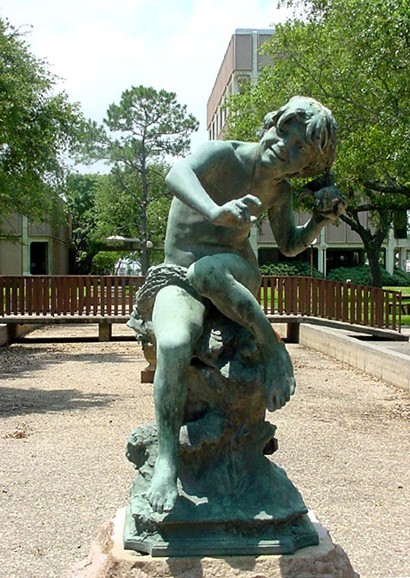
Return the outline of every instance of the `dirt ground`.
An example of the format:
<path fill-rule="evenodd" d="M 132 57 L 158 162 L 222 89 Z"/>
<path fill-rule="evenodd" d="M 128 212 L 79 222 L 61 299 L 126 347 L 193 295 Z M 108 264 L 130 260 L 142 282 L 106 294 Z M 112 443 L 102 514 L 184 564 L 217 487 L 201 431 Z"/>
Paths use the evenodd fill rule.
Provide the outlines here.
<path fill-rule="evenodd" d="M 56 578 L 87 555 L 90 543 L 99 527 L 127 502 L 134 470 L 123 454 L 128 435 L 136 425 L 153 421 L 152 385 L 140 383 L 140 371 L 146 365 L 139 345 L 133 339 L 108 343 L 67 341 L 67 336 L 97 337 L 96 326 L 57 327 L 35 331 L 22 342 L 0 349 L 0 453 L 0 517 L 1 521 L 0 578 Z M 272 457 L 286 471 L 320 521 L 348 554 L 355 569 L 363 578 L 410 577 L 410 476 L 409 395 L 334 360 L 298 345 L 289 345 L 299 388 L 287 407 L 269 417 L 278 427 L 279 451 Z M 126 327 L 114 330 L 114 334 L 133 337 Z"/>

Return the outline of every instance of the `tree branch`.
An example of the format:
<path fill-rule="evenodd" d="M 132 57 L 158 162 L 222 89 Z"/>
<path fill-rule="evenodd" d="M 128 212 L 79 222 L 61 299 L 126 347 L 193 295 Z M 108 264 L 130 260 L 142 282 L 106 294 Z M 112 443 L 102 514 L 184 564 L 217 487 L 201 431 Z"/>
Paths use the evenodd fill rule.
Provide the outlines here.
<path fill-rule="evenodd" d="M 379 181 L 369 181 L 364 183 L 364 186 L 369 189 L 375 191 L 385 194 L 400 194 L 410 198 L 410 186 L 400 185 L 398 184 L 389 177 L 386 177 L 386 184 Z"/>

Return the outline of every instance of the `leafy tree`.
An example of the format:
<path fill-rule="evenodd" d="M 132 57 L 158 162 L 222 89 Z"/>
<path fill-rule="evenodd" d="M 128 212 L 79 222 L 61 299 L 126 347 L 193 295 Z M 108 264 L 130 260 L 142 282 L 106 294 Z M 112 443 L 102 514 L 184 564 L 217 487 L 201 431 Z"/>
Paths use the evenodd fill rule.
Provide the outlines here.
<path fill-rule="evenodd" d="M 236 96 L 231 103 L 229 138 L 255 139 L 255 128 L 260 125 L 267 107 L 272 111 L 296 93 L 316 97 L 332 110 L 338 122 L 339 142 L 335 172 L 339 186 L 348 198 L 348 209 L 341 219 L 348 223 L 361 237 L 369 259 L 372 284 L 381 286 L 379 255 L 381 247 L 398 211 L 410 209 L 410 125 L 409 120 L 410 98 L 410 12 L 407 0 L 289 0 L 282 3 L 300 10 L 298 18 L 276 27 L 272 40 L 264 45 L 264 49 L 272 59 L 272 65 L 263 70 L 260 80 L 243 95 Z M 363 211 L 371 211 L 371 227 L 363 226 Z"/>
<path fill-rule="evenodd" d="M 91 270 L 92 274 L 101 275 L 110 275 L 112 274 L 116 264 L 122 256 L 122 252 L 118 251 L 99 251 L 93 256 L 92 263 L 92 268 Z"/>
<path fill-rule="evenodd" d="M 100 181 L 104 179 L 104 176 L 93 174 L 79 174 L 75 173 L 68 176 L 65 189 L 66 206 L 72 221 L 72 235 L 71 244 L 74 255 L 73 264 L 74 272 L 78 274 L 89 274 L 92 269 L 93 256 L 99 251 L 99 245 L 96 233 L 97 218 L 96 211 L 96 190 Z"/>
<path fill-rule="evenodd" d="M 0 18 L 0 214 L 2 219 L 14 212 L 19 212 L 34 220 L 52 214 L 57 207 L 61 206 L 58 200 L 64 175 L 63 157 L 80 136 L 82 127 L 82 118 L 77 104 L 70 104 L 65 92 L 55 93 L 54 89 L 56 78 L 50 73 L 47 63 L 34 57 L 31 52 L 23 34 L 12 26 L 8 21 Z"/>
<path fill-rule="evenodd" d="M 68 176 L 65 191 L 66 205 L 72 221 L 73 268 L 76 273 L 87 274 L 113 268 L 111 261 L 116 262 L 120 257 L 127 256 L 134 252 L 139 241 L 108 241 L 108 236 L 117 235 L 130 239 L 138 239 L 141 217 L 141 206 L 135 199 L 141 197 L 141 182 L 131 174 L 123 170 L 114 170 L 109 174 L 72 174 Z M 163 246 L 171 197 L 165 186 L 165 176 L 169 169 L 168 165 L 158 163 L 148 168 L 148 183 L 150 191 L 156 191 L 157 195 L 151 194 L 147 212 L 147 238 L 152 246 L 150 252 L 151 262 L 163 262 Z M 107 255 L 111 250 L 112 256 Z"/>
<path fill-rule="evenodd" d="M 118 212 L 116 223 L 120 214 L 124 216 L 123 231 L 130 230 L 131 225 L 136 226 L 139 239 L 142 270 L 144 274 L 149 266 L 149 251 L 147 245 L 149 240 L 148 208 L 164 191 L 163 185 L 158 185 L 155 175 L 161 162 L 175 156 L 181 156 L 188 153 L 191 133 L 197 129 L 198 123 L 194 117 L 187 113 L 186 107 L 178 103 L 175 94 L 162 90 L 158 91 L 151 87 L 137 86 L 123 92 L 119 104 L 111 104 L 101 127 L 95 123 L 89 122 L 89 139 L 84 151 L 85 157 L 91 160 L 104 159 L 112 166 L 112 182 L 125 193 L 116 200 Z M 137 206 L 139 213 L 136 221 L 134 212 Z M 118 205 L 125 202 L 125 206 Z"/>
<path fill-rule="evenodd" d="M 106 245 L 108 237 L 118 235 L 128 239 L 139 239 L 134 242 L 130 241 L 126 244 L 122 243 L 111 243 L 112 248 L 133 250 L 138 242 L 141 255 L 141 230 L 145 231 L 145 237 L 144 247 L 150 258 L 150 261 L 159 262 L 163 261 L 163 246 L 171 197 L 165 185 L 165 176 L 169 169 L 168 165 L 164 163 L 149 164 L 146 175 L 146 183 L 148 191 L 148 201 L 145 209 L 139 201 L 143 195 L 142 179 L 132 171 L 117 167 L 109 174 L 100 179 L 96 188 L 95 201 L 95 215 L 96 219 L 94 237 L 100 244 Z"/>

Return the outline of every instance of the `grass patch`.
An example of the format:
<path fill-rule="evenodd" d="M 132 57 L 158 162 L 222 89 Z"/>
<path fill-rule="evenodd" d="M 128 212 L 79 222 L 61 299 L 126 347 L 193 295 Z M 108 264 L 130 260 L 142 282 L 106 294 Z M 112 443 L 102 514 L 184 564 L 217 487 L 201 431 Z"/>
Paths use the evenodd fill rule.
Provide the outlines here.
<path fill-rule="evenodd" d="M 401 291 L 402 293 L 403 294 L 410 295 L 410 286 L 383 286 L 383 289 L 388 290 L 397 291 Z"/>
<path fill-rule="evenodd" d="M 401 291 L 403 296 L 404 295 L 410 295 L 410 286 L 383 286 L 383 289 L 388 290 L 397 291 Z M 410 315 L 402 313 L 401 318 L 401 325 L 404 326 L 410 326 Z"/>

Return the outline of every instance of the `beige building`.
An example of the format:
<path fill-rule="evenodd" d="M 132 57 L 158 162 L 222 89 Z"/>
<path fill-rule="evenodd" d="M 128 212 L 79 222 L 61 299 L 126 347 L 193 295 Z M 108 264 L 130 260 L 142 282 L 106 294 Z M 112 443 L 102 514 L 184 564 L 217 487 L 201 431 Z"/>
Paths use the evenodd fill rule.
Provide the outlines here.
<path fill-rule="evenodd" d="M 239 93 L 244 84 L 256 81 L 262 67 L 269 64 L 268 58 L 260 55 L 260 47 L 275 34 L 273 29 L 254 30 L 250 29 L 237 29 L 232 36 L 222 62 L 207 104 L 207 126 L 209 139 L 222 139 L 229 112 L 224 106 L 228 95 Z M 300 260 L 310 260 L 313 256 L 313 263 L 324 275 L 333 268 L 363 264 L 366 260 L 361 239 L 348 225 L 340 221 L 339 226 L 331 225 L 325 228 L 312 246 L 295 259 Z M 251 239 L 260 264 L 274 263 L 288 260 L 279 252 L 268 223 L 264 222 L 261 228 L 252 230 Z M 388 238 L 384 245 L 384 265 L 389 272 L 393 272 L 393 268 L 397 265 L 405 271 L 407 253 L 410 249 L 410 243 L 405 234 L 392 229 Z M 298 218 L 298 225 L 306 222 L 307 216 L 300 214 Z M 363 213 L 363 224 L 368 225 L 369 214 Z"/>
<path fill-rule="evenodd" d="M 68 274 L 69 268 L 70 227 L 66 224 L 55 226 L 49 223 L 30 223 L 27 218 L 19 214 L 14 214 L 0 224 L 0 275 L 25 275 Z"/>
<path fill-rule="evenodd" d="M 207 128 L 210 140 L 223 138 L 223 132 L 227 117 L 227 111 L 224 107 L 227 96 L 241 92 L 242 87 L 256 80 L 262 66 L 269 64 L 270 60 L 260 54 L 260 47 L 273 36 L 273 29 L 256 30 L 246 29 L 237 29 L 231 39 L 221 65 L 213 88 L 207 104 Z"/>

